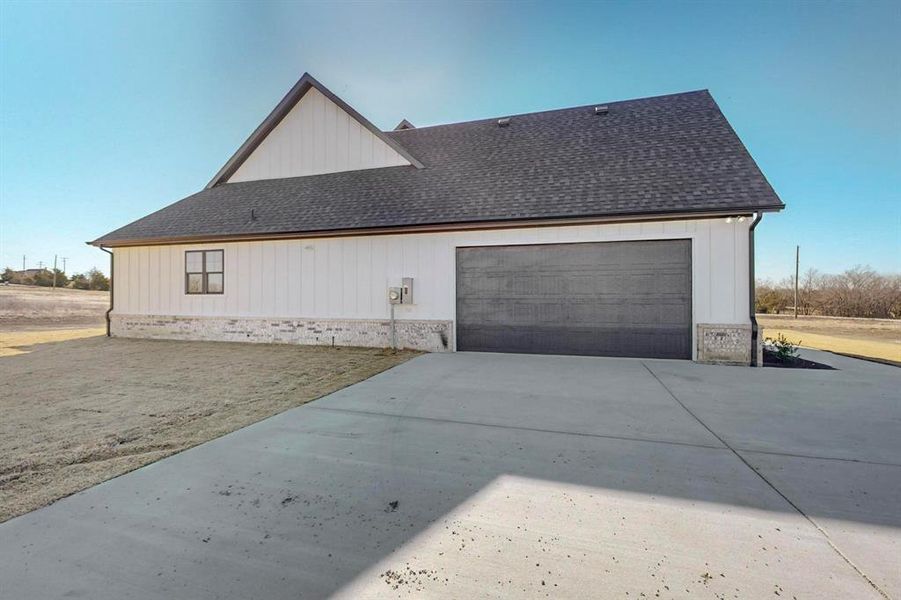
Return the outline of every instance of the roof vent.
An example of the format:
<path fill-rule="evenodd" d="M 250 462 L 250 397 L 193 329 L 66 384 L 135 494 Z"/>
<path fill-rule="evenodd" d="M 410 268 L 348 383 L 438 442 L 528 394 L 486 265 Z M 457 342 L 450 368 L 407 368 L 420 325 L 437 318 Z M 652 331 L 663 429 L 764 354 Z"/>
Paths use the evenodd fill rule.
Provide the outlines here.
<path fill-rule="evenodd" d="M 595 106 L 594 111 L 595 115 L 603 115 L 608 113 L 608 106 L 604 105 L 602 106 Z"/>
<path fill-rule="evenodd" d="M 399 131 L 404 130 L 415 129 L 415 126 L 406 119 L 402 119 L 402 120 L 394 129 L 394 131 Z"/>
<path fill-rule="evenodd" d="M 497 120 L 497 125 L 500 127 L 505 127 L 509 126 L 511 119 L 509 118 L 502 118 Z"/>

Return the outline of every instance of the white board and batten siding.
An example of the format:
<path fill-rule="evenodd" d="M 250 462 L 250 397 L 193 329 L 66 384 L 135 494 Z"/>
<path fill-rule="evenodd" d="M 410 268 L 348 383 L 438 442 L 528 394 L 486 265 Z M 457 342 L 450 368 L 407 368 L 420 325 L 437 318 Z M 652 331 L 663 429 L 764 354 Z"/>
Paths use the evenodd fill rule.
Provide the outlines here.
<path fill-rule="evenodd" d="M 170 315 L 204 317 L 388 319 L 387 286 L 399 285 L 402 277 L 413 277 L 415 306 L 397 306 L 397 318 L 456 320 L 455 248 L 473 246 L 669 239 L 692 239 L 692 323 L 749 324 L 748 223 L 726 223 L 724 219 L 695 220 L 433 233 L 115 248 L 115 315 Z M 221 295 L 185 295 L 185 250 L 220 249 L 225 251 L 225 293 Z"/>
<path fill-rule="evenodd" d="M 237 182 L 292 177 L 366 169 L 410 165 L 408 160 L 315 88 L 311 88 L 230 177 L 228 182 Z"/>

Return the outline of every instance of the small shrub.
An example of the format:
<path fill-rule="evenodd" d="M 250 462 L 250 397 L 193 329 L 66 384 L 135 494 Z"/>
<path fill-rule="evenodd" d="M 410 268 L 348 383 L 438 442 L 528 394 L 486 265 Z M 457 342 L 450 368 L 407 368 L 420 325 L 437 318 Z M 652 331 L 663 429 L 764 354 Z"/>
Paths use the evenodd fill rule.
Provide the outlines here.
<path fill-rule="evenodd" d="M 781 333 L 775 338 L 767 337 L 764 344 L 782 361 L 787 361 L 796 358 L 798 354 L 797 346 L 801 343 L 796 344 L 792 342 Z"/>

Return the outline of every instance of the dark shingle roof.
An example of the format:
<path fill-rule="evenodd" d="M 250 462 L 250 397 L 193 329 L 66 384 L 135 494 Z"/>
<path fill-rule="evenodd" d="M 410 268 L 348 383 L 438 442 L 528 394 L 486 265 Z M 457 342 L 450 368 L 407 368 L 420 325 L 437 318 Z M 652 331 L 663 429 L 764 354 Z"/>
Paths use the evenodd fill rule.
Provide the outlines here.
<path fill-rule="evenodd" d="M 426 168 L 394 167 L 290 178 L 221 184 L 195 194 L 94 241 L 97 245 L 146 240 L 293 233 L 472 222 L 708 212 L 776 210 L 784 207 L 706 90 L 608 104 L 609 113 L 597 116 L 592 106 L 513 116 L 509 127 L 498 127 L 496 119 L 395 131 L 385 133 L 422 162 Z M 258 218 L 250 218 L 252 208 Z"/>

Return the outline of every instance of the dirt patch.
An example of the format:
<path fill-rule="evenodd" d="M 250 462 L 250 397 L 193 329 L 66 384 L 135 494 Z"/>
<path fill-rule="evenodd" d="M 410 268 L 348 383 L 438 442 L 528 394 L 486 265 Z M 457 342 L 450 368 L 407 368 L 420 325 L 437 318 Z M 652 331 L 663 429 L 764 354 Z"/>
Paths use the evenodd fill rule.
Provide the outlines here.
<path fill-rule="evenodd" d="M 105 324 L 105 313 L 109 305 L 109 292 L 78 290 L 62 288 L 54 289 L 45 287 L 14 285 L 1 285 L 0 290 L 0 330 L 7 332 L 18 331 L 52 330 L 63 328 L 82 328 L 92 326 L 97 327 Z"/>
<path fill-rule="evenodd" d="M 362 380 L 418 355 L 414 352 L 392 353 L 377 349 L 119 339 L 102 336 L 35 345 L 29 353 L 0 358 L 0 494 L 0 522 L 45 505 L 80 490 Z"/>

